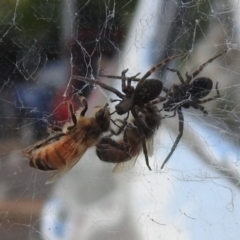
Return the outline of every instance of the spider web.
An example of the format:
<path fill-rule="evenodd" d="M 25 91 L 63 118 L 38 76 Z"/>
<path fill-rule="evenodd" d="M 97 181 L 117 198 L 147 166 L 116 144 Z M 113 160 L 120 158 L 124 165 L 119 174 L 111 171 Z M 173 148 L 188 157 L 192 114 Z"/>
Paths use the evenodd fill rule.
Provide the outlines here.
<path fill-rule="evenodd" d="M 239 142 L 239 61 L 240 23 L 239 2 L 235 0 L 227 1 L 169 1 L 145 0 L 133 1 L 90 0 L 82 1 L 23 1 L 1 1 L 0 6 L 0 69 L 1 73 L 0 164 L 0 235 L 2 240 L 15 239 L 32 239 L 36 240 L 75 239 L 105 239 L 180 239 L 188 240 L 213 239 L 236 239 L 240 235 Z M 184 120 L 184 133 L 177 148 L 162 171 L 160 168 L 178 134 L 178 117 L 164 119 L 154 138 L 154 156 L 150 158 L 151 172 L 147 169 L 143 155 L 139 157 L 136 164 L 132 170 L 121 174 L 112 174 L 113 164 L 106 164 L 97 158 L 94 148 L 89 150 L 75 167 L 62 178 L 52 185 L 44 185 L 51 174 L 30 168 L 27 160 L 22 154 L 22 149 L 48 136 L 46 129 L 48 124 L 62 126 L 68 118 L 66 101 L 72 100 L 76 110 L 79 106 L 73 95 L 78 92 L 87 97 L 89 105 L 87 116 L 91 116 L 95 106 L 110 102 L 110 98 L 116 97 L 104 90 L 72 79 L 73 75 L 85 76 L 95 78 L 99 73 L 115 75 L 120 75 L 122 70 L 128 68 L 128 77 L 141 71 L 142 75 L 157 63 L 170 56 L 186 51 L 190 51 L 186 58 L 172 62 L 169 66 L 178 69 L 184 77 L 185 72 L 191 73 L 210 58 L 227 49 L 227 53 L 208 65 L 199 75 L 211 78 L 214 83 L 218 82 L 221 97 L 214 101 L 204 104 L 209 116 L 203 116 L 202 112 L 194 109 L 183 110 Z M 177 74 L 163 70 L 152 74 L 164 82 L 164 86 L 169 87 L 174 83 L 180 84 Z M 106 79 L 106 83 L 121 90 L 121 81 Z M 209 95 L 216 96 L 215 88 Z M 114 103 L 109 105 L 114 110 Z"/>

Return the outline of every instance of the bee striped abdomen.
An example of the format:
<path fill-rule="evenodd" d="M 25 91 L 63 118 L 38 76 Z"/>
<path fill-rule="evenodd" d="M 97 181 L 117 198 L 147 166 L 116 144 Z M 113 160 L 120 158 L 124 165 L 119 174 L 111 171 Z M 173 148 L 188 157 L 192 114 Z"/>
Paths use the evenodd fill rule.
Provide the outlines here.
<path fill-rule="evenodd" d="M 50 162 L 47 162 L 40 158 L 36 158 L 35 160 L 33 157 L 29 163 L 30 167 L 37 168 L 40 170 L 44 171 L 48 171 L 55 170 L 57 169 L 53 167 L 48 164 Z"/>
<path fill-rule="evenodd" d="M 34 168 L 36 168 L 44 171 L 55 170 L 62 168 L 66 166 L 68 162 L 72 160 L 74 156 L 78 155 L 78 149 L 72 139 L 67 136 L 63 137 L 60 141 L 54 142 L 42 148 L 33 151 L 29 165 Z"/>

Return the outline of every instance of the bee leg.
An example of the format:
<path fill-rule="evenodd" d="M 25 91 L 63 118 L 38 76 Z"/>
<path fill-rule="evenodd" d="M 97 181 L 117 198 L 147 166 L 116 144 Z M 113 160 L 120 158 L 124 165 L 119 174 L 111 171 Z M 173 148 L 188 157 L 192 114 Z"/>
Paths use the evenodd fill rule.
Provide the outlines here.
<path fill-rule="evenodd" d="M 88 105 L 87 101 L 85 97 L 80 95 L 81 94 L 77 94 L 77 96 L 80 102 L 83 106 L 84 107 L 82 111 L 80 112 L 80 116 L 83 116 L 81 117 L 85 116 L 85 114 L 88 109 Z"/>
<path fill-rule="evenodd" d="M 68 108 L 69 114 L 71 118 L 73 123 L 73 127 L 75 127 L 77 123 L 77 119 L 75 114 L 74 113 L 73 106 L 71 102 L 69 100 L 68 104 Z"/>
<path fill-rule="evenodd" d="M 51 134 L 62 132 L 62 128 L 59 127 L 54 125 L 48 125 L 47 127 L 47 131 L 50 135 Z"/>

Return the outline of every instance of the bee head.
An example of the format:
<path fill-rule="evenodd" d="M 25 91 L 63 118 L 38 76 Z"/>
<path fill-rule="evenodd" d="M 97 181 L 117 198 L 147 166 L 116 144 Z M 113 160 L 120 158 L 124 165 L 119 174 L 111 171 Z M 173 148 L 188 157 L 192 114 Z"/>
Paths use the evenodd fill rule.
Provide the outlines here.
<path fill-rule="evenodd" d="M 101 128 L 104 132 L 108 131 L 110 127 L 110 112 L 108 106 L 108 104 L 107 104 L 103 107 L 99 107 L 101 106 L 96 107 L 95 118 L 97 122 Z"/>

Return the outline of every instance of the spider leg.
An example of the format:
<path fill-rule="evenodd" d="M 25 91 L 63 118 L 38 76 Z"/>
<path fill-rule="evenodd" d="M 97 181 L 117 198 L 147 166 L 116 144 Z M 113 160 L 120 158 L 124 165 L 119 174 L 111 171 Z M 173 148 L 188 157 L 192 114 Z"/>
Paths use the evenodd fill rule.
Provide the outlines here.
<path fill-rule="evenodd" d="M 220 97 L 221 96 L 213 96 L 215 97 L 211 97 L 206 99 L 200 100 L 200 102 L 198 103 L 202 104 L 216 99 Z"/>
<path fill-rule="evenodd" d="M 114 120 L 110 119 L 110 120 L 116 127 L 121 128 L 121 126 L 119 126 L 116 122 L 121 120 L 119 119 Z"/>
<path fill-rule="evenodd" d="M 119 102 L 123 100 L 117 99 L 110 99 L 110 102 L 114 103 L 112 102 Z"/>
<path fill-rule="evenodd" d="M 162 170 L 163 168 L 175 150 L 183 134 L 184 126 L 184 119 L 183 114 L 181 108 L 178 108 L 177 111 L 179 119 L 179 133 L 175 141 L 173 146 L 172 147 L 170 152 L 164 161 L 161 167 Z"/>
<path fill-rule="evenodd" d="M 139 82 L 140 83 L 146 80 L 152 73 L 161 68 L 168 63 L 173 60 L 179 58 L 186 56 L 189 53 L 187 52 L 185 53 L 179 54 L 168 58 L 164 60 L 150 69 L 150 70 L 146 72 L 144 76 L 143 76 Z"/>
<path fill-rule="evenodd" d="M 111 134 L 108 135 L 108 137 L 110 137 L 114 135 L 116 136 L 120 134 L 124 129 L 127 124 L 128 123 L 126 123 L 121 126 L 118 126 L 115 122 L 114 125 L 116 125 L 119 129 L 116 131 L 113 129 L 112 128 L 109 130 Z"/>
<path fill-rule="evenodd" d="M 135 78 L 141 73 L 137 73 L 136 75 L 130 77 L 126 77 L 124 78 L 128 81 L 129 80 L 133 81 L 138 82 L 142 79 L 140 78 Z M 101 74 L 97 76 L 102 77 L 116 79 L 122 79 L 122 76 L 109 75 L 105 75 Z"/>
<path fill-rule="evenodd" d="M 135 79 L 140 73 L 141 72 L 137 73 L 137 74 L 126 79 L 128 84 L 127 85 L 129 89 L 131 86 L 131 81 Z"/>
<path fill-rule="evenodd" d="M 144 135 L 141 136 L 142 140 L 141 138 L 142 143 L 143 151 L 145 158 L 146 164 L 150 171 L 151 171 L 151 168 L 149 164 L 148 154 L 147 147 L 146 139 Z"/>
<path fill-rule="evenodd" d="M 175 108 L 173 115 L 165 115 L 164 118 L 171 118 L 176 116 L 177 110 Z"/>
<path fill-rule="evenodd" d="M 82 81 L 96 85 L 97 85 L 103 88 L 104 89 L 109 91 L 113 93 L 119 97 L 119 98 L 123 98 L 124 95 L 119 91 L 117 89 L 107 85 L 104 83 L 100 81 L 84 77 L 78 76 L 73 75 L 72 78 L 77 80 Z"/>
<path fill-rule="evenodd" d="M 143 151 L 145 158 L 146 164 L 149 169 L 150 171 L 151 169 L 151 168 L 149 164 L 148 153 L 147 149 L 146 138 L 143 132 L 141 125 L 142 123 L 137 113 L 136 112 L 134 106 L 131 110 L 131 112 L 133 116 L 136 121 L 136 125 L 138 129 L 142 144 L 143 150 Z"/>
<path fill-rule="evenodd" d="M 219 54 L 214 57 L 211 58 L 200 66 L 197 70 L 192 73 L 192 75 L 188 75 L 188 73 L 186 73 L 186 78 L 187 78 L 185 83 L 187 84 L 191 82 L 191 80 L 197 76 L 206 66 L 217 58 L 221 56 L 227 52 L 228 51 L 225 51 Z"/>
<path fill-rule="evenodd" d="M 217 94 L 217 95 L 213 97 L 208 98 L 200 100 L 199 101 L 200 104 L 206 103 L 206 102 L 214 100 L 221 97 L 220 94 L 218 87 L 218 81 L 216 84 L 216 89 L 215 87 Z"/>
<path fill-rule="evenodd" d="M 117 130 L 119 131 L 115 131 L 112 129 L 110 129 L 111 134 L 110 135 L 110 136 L 114 135 L 118 135 L 123 131 L 127 124 L 127 121 L 129 117 L 129 111 L 127 114 L 127 118 L 126 116 L 123 120 L 119 119 L 113 120 L 111 118 L 111 122 L 120 129 Z M 122 125 L 120 126 L 116 124 L 117 121 L 121 123 Z"/>
<path fill-rule="evenodd" d="M 204 115 L 207 115 L 208 113 L 201 104 L 203 104 L 210 101 L 214 100 L 221 97 L 220 94 L 218 87 L 218 81 L 216 84 L 215 90 L 216 88 L 217 95 L 213 97 L 205 98 L 207 99 L 198 100 L 197 98 L 196 102 L 197 100 L 196 104 L 193 99 L 193 101 L 190 105 L 196 109 L 198 109 L 202 111 Z"/>
<path fill-rule="evenodd" d="M 195 104 L 193 103 L 190 104 L 193 108 L 198 109 L 203 112 L 203 113 L 205 116 L 209 114 L 208 113 L 205 109 L 204 106 L 200 105 L 199 102 Z"/>
<path fill-rule="evenodd" d="M 154 118 L 157 117 L 158 118 L 162 118 L 154 113 L 153 114 L 148 111 L 148 110 L 144 107 L 148 107 L 150 104 L 148 102 L 147 106 L 145 106 L 147 104 L 144 105 L 143 109 L 141 106 L 141 108 L 138 106 L 136 106 L 136 109 L 137 111 L 142 113 L 146 116 L 150 116 Z M 158 108 L 157 111 L 159 111 Z"/>
<path fill-rule="evenodd" d="M 127 88 L 126 83 L 126 76 L 125 75 L 128 70 L 127 68 L 126 70 L 122 71 L 122 91 L 125 92 Z"/>
<path fill-rule="evenodd" d="M 115 112 L 116 114 L 116 110 L 114 111 L 111 113 L 110 112 L 110 116 L 114 114 Z"/>
<path fill-rule="evenodd" d="M 157 98 L 143 105 L 145 106 L 146 106 L 146 107 L 150 105 L 154 105 L 164 101 L 167 99 L 167 95 L 164 97 L 160 97 L 160 96 Z"/>
<path fill-rule="evenodd" d="M 167 96 L 171 96 L 172 94 L 172 89 L 174 89 L 175 85 L 176 84 L 173 84 L 170 89 L 164 88 L 164 92 L 166 92 L 166 93 L 165 97 L 163 97 L 159 96 L 159 97 L 145 104 L 144 106 L 153 105 L 157 104 L 164 101 L 169 97 Z"/>
<path fill-rule="evenodd" d="M 176 69 L 168 68 L 166 68 L 167 70 L 177 73 L 177 75 L 182 84 L 186 83 L 185 82 L 182 76 L 181 77 L 181 73 Z"/>

